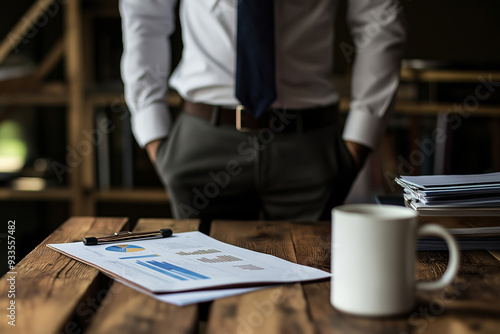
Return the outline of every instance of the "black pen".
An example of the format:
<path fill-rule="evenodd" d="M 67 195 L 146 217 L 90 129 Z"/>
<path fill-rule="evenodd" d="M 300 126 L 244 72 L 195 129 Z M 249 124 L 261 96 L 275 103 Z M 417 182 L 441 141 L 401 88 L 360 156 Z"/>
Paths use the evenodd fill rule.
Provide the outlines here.
<path fill-rule="evenodd" d="M 128 240 L 132 240 L 149 239 L 169 237 L 172 236 L 173 233 L 171 229 L 160 229 L 159 231 L 145 232 L 141 232 L 137 233 L 126 231 L 119 232 L 115 232 L 114 235 L 102 237 L 85 237 L 83 240 L 84 245 L 95 245 L 107 243 L 111 243 Z"/>

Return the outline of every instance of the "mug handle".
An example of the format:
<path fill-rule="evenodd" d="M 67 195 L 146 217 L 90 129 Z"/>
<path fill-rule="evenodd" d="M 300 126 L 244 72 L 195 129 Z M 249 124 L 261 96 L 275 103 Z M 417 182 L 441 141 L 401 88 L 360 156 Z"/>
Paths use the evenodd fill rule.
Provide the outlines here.
<path fill-rule="evenodd" d="M 460 255 L 458 246 L 453 236 L 444 228 L 435 224 L 427 224 L 419 227 L 417 233 L 418 237 L 429 236 L 438 236 L 442 238 L 446 241 L 449 253 L 449 259 L 446 271 L 441 278 L 435 281 L 416 282 L 416 289 L 425 291 L 441 289 L 448 285 L 453 280 L 457 273 L 459 268 L 459 261 Z"/>

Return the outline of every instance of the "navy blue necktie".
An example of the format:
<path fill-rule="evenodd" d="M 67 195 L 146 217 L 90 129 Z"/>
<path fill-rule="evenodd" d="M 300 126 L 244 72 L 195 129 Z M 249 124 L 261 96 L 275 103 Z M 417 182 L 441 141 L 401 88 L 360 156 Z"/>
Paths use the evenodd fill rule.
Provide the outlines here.
<path fill-rule="evenodd" d="M 275 60 L 274 11 L 274 0 L 238 0 L 237 35 L 236 85 L 235 95 L 243 106 L 256 118 L 262 114 L 271 104 L 276 98 Z"/>

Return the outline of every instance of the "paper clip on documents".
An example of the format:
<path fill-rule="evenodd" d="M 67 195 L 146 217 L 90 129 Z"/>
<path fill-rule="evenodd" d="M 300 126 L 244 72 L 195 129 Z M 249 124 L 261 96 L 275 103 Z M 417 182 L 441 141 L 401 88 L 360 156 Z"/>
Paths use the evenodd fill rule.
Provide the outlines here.
<path fill-rule="evenodd" d="M 91 245 L 95 245 L 107 243 L 111 243 L 129 240 L 152 239 L 157 238 L 171 237 L 173 233 L 171 229 L 161 229 L 158 231 L 146 232 L 142 232 L 136 233 L 127 231 L 121 232 L 115 232 L 114 235 L 102 237 L 85 237 L 83 240 L 84 245 L 90 246 Z"/>

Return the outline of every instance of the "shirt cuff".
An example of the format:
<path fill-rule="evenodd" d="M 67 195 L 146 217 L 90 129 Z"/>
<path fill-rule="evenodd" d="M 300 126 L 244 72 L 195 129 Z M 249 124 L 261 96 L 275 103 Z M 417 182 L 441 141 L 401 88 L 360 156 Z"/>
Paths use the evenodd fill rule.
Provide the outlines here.
<path fill-rule="evenodd" d="M 162 103 L 155 103 L 144 109 L 139 112 L 133 114 L 131 119 L 134 136 L 140 147 L 143 148 L 151 141 L 167 137 L 171 123 L 171 119 L 169 111 L 166 105 Z"/>
<path fill-rule="evenodd" d="M 347 117 L 342 136 L 345 141 L 350 141 L 358 143 L 368 147 L 373 151 L 378 147 L 382 135 L 385 127 L 385 123 L 383 119 L 370 113 L 370 112 L 358 110 L 351 110 Z"/>

